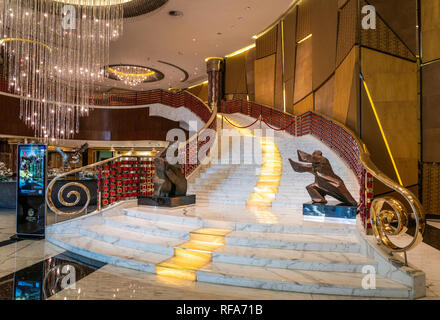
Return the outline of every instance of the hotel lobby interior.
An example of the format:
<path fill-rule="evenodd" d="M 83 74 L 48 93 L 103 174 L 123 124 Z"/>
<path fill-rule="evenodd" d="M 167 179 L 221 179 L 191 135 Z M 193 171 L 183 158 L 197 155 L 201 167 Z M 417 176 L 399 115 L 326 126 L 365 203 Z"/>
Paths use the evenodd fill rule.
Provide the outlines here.
<path fill-rule="evenodd" d="M 211 300 L 440 300 L 440 59 L 440 0 L 0 0 L 0 300 Z M 257 306 L 250 314 L 261 315 Z"/>

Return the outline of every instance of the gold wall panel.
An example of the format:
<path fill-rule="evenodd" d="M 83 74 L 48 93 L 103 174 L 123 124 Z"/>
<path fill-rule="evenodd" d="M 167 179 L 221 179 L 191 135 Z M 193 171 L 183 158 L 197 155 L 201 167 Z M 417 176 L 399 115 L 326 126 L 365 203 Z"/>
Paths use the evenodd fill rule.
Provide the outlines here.
<path fill-rule="evenodd" d="M 333 76 L 320 88 L 315 92 L 315 111 L 319 113 L 323 114 L 331 118 L 333 118 L 334 99 L 334 95 L 335 77 Z"/>
<path fill-rule="evenodd" d="M 312 41 L 310 37 L 309 39 L 297 45 L 296 67 L 295 74 L 294 99 L 295 103 L 302 99 L 312 92 Z"/>
<path fill-rule="evenodd" d="M 375 6 L 377 15 L 381 17 L 408 47 L 414 56 L 417 52 L 417 31 L 416 27 L 417 23 L 417 6 L 416 1 L 412 0 L 367 0 L 370 4 Z M 396 8 L 398 8 L 398 14 L 396 14 Z"/>
<path fill-rule="evenodd" d="M 225 94 L 233 94 L 238 93 L 247 94 L 246 71 L 246 52 L 232 57 L 226 58 L 225 67 Z"/>
<path fill-rule="evenodd" d="M 421 20 L 422 28 L 423 50 L 423 62 L 428 62 L 440 58 L 440 0 L 421 0 Z"/>
<path fill-rule="evenodd" d="M 276 53 L 277 49 L 278 26 L 279 25 L 275 25 L 274 27 L 261 36 L 256 40 L 256 59 L 260 59 Z"/>
<path fill-rule="evenodd" d="M 357 68 L 359 56 L 358 46 L 355 46 L 336 70 L 335 73 L 334 98 L 333 118 L 338 121 L 344 124 L 347 124 L 347 118 L 350 107 L 351 104 L 355 103 L 354 109 L 358 104 L 357 100 L 353 102 L 352 90 L 357 90 L 356 86 L 359 75 Z M 356 128 L 350 128 L 354 130 Z"/>
<path fill-rule="evenodd" d="M 336 56 L 337 29 L 338 19 L 338 5 L 337 0 L 312 0 L 312 20 L 311 28 L 313 48 L 312 54 L 313 68 L 313 74 L 312 78 L 313 84 L 313 90 L 317 89 L 320 85 L 324 83 L 335 70 Z"/>
<path fill-rule="evenodd" d="M 253 48 L 249 50 L 248 50 L 246 54 L 246 73 L 247 89 L 250 101 L 254 101 L 255 99 L 255 66 L 256 54 L 256 50 L 257 49 Z"/>
<path fill-rule="evenodd" d="M 376 23 L 376 29 L 365 29 L 361 28 L 361 39 L 362 45 L 371 48 L 376 49 L 380 51 L 389 53 L 399 57 L 415 60 L 415 56 L 408 48 L 388 26 L 379 16 L 377 16 Z M 362 1 L 361 4 L 362 6 L 367 5 L 367 1 Z"/>
<path fill-rule="evenodd" d="M 312 33 L 311 23 L 312 15 L 312 1 L 314 0 L 303 0 L 299 3 L 298 8 L 298 15 L 296 40 L 297 42 L 303 39 Z"/>
<path fill-rule="evenodd" d="M 311 94 L 301 101 L 295 104 L 293 108 L 294 109 L 294 113 L 295 115 L 299 115 L 303 114 L 308 111 L 313 111 L 314 109 L 314 97 L 313 93 Z"/>
<path fill-rule="evenodd" d="M 284 29 L 284 56 L 285 64 L 284 81 L 286 82 L 289 80 L 294 79 L 295 65 L 296 51 L 296 25 L 297 9 L 295 8 L 285 17 L 283 31 Z"/>
<path fill-rule="evenodd" d="M 274 108 L 281 111 L 284 111 L 284 107 L 283 86 L 283 60 L 282 39 L 281 24 L 278 24 L 278 29 L 281 32 L 278 32 L 277 45 L 276 61 L 275 80 L 275 91 L 274 104 Z"/>
<path fill-rule="evenodd" d="M 427 163 L 423 165 L 422 190 L 422 203 L 425 210 L 428 214 L 440 215 L 440 164 Z"/>
<path fill-rule="evenodd" d="M 274 54 L 267 57 L 260 59 L 255 60 L 255 102 L 261 104 L 274 107 L 275 71 L 275 61 L 276 55 Z"/>
<path fill-rule="evenodd" d="M 294 80 L 292 79 L 287 81 L 286 81 L 285 85 L 286 95 L 286 112 L 292 114 L 293 114 L 293 100 L 294 84 Z"/>
<path fill-rule="evenodd" d="M 417 79 L 417 64 L 372 50 L 364 48 L 362 48 L 362 71 L 368 86 L 374 102 L 378 116 L 381 122 L 393 156 L 404 185 L 413 185 L 418 183 L 418 141 L 419 133 L 418 112 Z M 371 152 L 374 152 L 375 145 L 367 145 Z M 367 108 L 372 106 L 362 104 L 363 113 L 366 107 Z M 375 126 L 374 122 L 366 125 Z M 362 136 L 364 139 L 364 130 Z M 388 155 L 386 153 L 381 156 Z"/>
<path fill-rule="evenodd" d="M 422 95 L 423 93 L 422 108 L 423 152 L 423 162 L 440 162 L 440 81 L 440 62 L 436 62 L 423 67 L 422 74 Z"/>
<path fill-rule="evenodd" d="M 337 53 L 336 66 L 338 66 L 344 59 L 358 40 L 358 19 L 357 0 L 350 0 L 339 10 L 338 36 L 337 43 Z"/>

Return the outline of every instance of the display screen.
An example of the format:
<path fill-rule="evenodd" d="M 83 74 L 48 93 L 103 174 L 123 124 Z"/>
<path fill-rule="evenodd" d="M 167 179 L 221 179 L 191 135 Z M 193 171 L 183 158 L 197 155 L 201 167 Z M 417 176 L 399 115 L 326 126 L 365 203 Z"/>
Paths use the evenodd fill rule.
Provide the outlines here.
<path fill-rule="evenodd" d="M 18 182 L 18 190 L 21 195 L 43 195 L 45 184 L 45 174 L 46 152 L 46 146 L 42 145 L 20 145 L 18 155 L 19 155 Z"/>
<path fill-rule="evenodd" d="M 21 280 L 23 281 L 17 281 L 15 289 L 15 299 L 18 300 L 40 300 L 41 298 L 41 286 L 40 282 L 32 281 L 27 281 Z"/>

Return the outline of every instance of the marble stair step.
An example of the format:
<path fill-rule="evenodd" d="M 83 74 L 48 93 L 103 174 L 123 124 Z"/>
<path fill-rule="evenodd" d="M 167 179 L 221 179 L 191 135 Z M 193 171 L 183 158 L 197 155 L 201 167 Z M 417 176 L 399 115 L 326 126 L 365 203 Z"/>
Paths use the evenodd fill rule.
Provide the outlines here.
<path fill-rule="evenodd" d="M 128 230 L 154 235 L 185 240 L 189 240 L 189 232 L 197 229 L 200 227 L 195 226 L 174 224 L 172 223 L 160 221 L 155 221 L 138 218 L 134 218 L 129 216 L 117 216 L 113 217 L 105 217 L 105 224 L 117 228 L 122 229 L 121 232 Z"/>
<path fill-rule="evenodd" d="M 123 247 L 149 252 L 153 252 L 168 255 L 174 255 L 174 247 L 175 247 L 185 242 L 187 240 L 173 238 L 127 230 L 128 229 L 120 230 L 122 229 L 103 224 L 105 225 L 96 225 L 83 227 L 79 229 L 79 233 L 80 233 L 88 237 Z"/>
<path fill-rule="evenodd" d="M 371 265 L 376 266 L 377 262 L 367 258 L 363 255 L 359 253 L 345 253 L 333 252 L 311 251 L 292 250 L 280 249 L 251 247 L 226 245 L 216 250 L 212 253 L 212 258 L 213 262 L 219 262 L 244 265 L 299 270 L 329 271 L 344 272 L 362 272 L 362 268 L 366 265 Z"/>
<path fill-rule="evenodd" d="M 344 295 L 370 297 L 410 298 L 410 288 L 380 276 L 376 274 L 376 289 L 367 290 L 362 288 L 362 281 L 366 274 L 361 273 L 329 272 L 302 270 L 293 270 L 252 266 L 247 266 L 216 262 L 213 262 L 204 266 L 196 272 L 198 281 L 220 284 L 255 288 L 308 293 L 338 295 Z"/>
<path fill-rule="evenodd" d="M 294 250 L 315 251 L 351 252 L 355 253 L 360 251 L 360 246 L 355 236 L 353 235 L 330 235 L 316 234 L 312 235 L 306 234 L 269 233 L 264 233 L 244 231 L 234 231 L 226 236 L 226 244 L 230 245 L 267 248 L 288 249 Z"/>
<path fill-rule="evenodd" d="M 155 265 L 172 257 L 172 255 L 167 255 L 150 252 L 147 253 L 144 251 L 122 247 L 92 238 L 87 237 L 78 233 L 76 234 L 59 234 L 49 235 L 46 237 L 48 241 L 64 249 L 86 257 L 110 264 L 151 273 L 155 273 Z"/>
<path fill-rule="evenodd" d="M 215 207 L 215 212 L 211 213 L 209 207 L 198 216 L 191 212 L 185 212 L 185 210 L 164 210 L 159 213 L 151 213 L 152 208 L 140 206 L 140 207 L 125 209 L 126 214 L 129 213 L 141 219 L 154 221 L 158 220 L 180 225 L 189 225 L 194 226 L 194 229 L 203 227 L 218 228 L 223 228 L 240 231 L 247 231 L 257 233 L 276 233 L 299 234 L 306 234 L 311 235 L 315 234 L 334 235 L 353 235 L 356 231 L 356 227 L 349 225 L 343 225 L 336 223 L 309 221 L 305 221 L 301 218 L 295 219 L 288 219 L 289 223 L 271 224 L 257 223 L 255 212 L 247 210 L 245 215 L 237 217 L 234 210 L 242 210 L 242 208 L 226 207 L 225 211 L 222 210 L 218 211 L 219 207 Z"/>

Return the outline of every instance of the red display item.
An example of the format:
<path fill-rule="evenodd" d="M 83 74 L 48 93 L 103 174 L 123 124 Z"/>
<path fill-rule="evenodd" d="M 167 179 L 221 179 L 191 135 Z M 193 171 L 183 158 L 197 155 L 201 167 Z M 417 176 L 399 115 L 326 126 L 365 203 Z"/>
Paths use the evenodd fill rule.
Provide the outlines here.
<path fill-rule="evenodd" d="M 102 195 L 103 198 L 108 198 L 109 197 L 109 193 L 107 192 L 103 192 Z"/>
<path fill-rule="evenodd" d="M 102 188 L 103 191 L 108 191 L 109 189 L 110 188 L 106 185 L 105 184 Z"/>
<path fill-rule="evenodd" d="M 103 199 L 102 202 L 102 204 L 105 206 L 109 204 L 107 203 L 109 203 L 107 199 Z"/>

